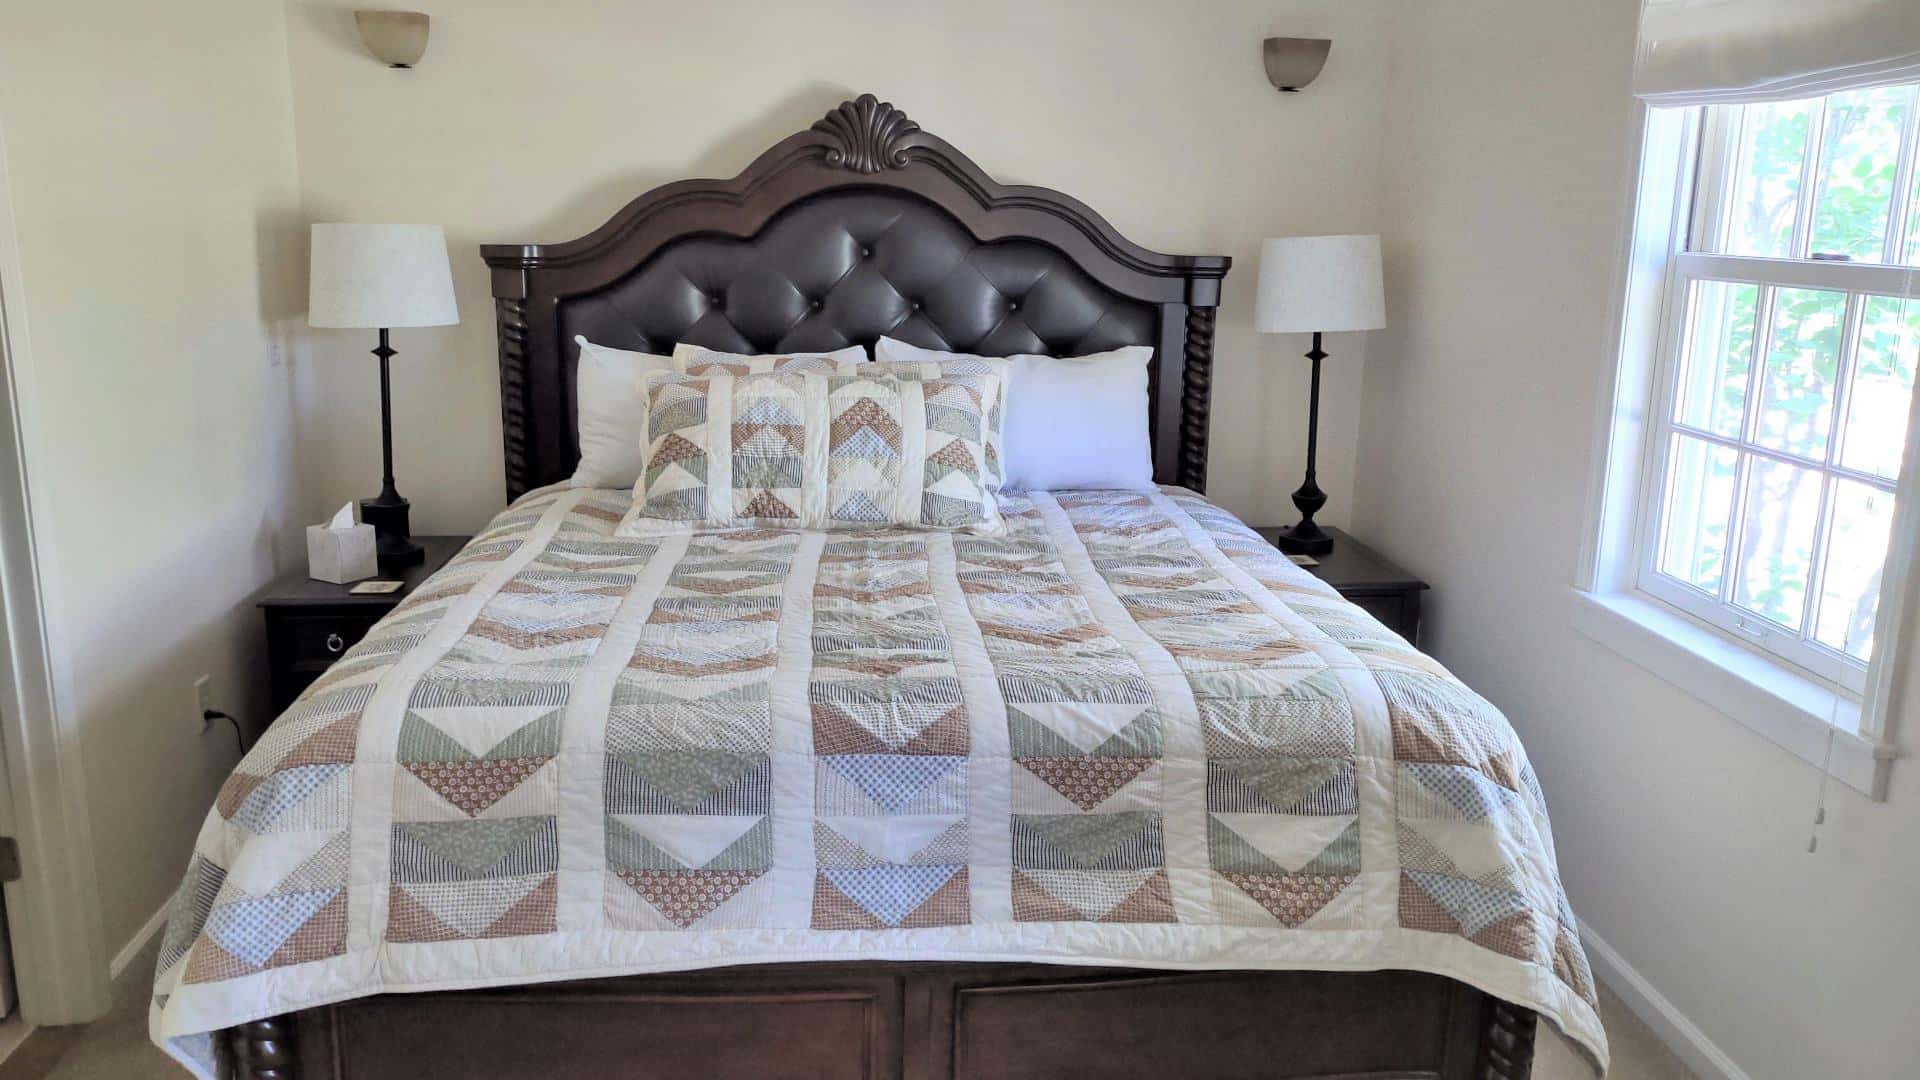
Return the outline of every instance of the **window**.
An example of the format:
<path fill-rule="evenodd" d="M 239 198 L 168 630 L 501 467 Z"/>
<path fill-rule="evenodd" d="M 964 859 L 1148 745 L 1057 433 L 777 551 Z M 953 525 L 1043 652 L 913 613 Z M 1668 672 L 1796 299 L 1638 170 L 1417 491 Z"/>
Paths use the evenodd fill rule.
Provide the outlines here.
<path fill-rule="evenodd" d="M 1667 260 L 1633 541 L 1631 581 L 1640 591 L 1830 687 L 1859 696 L 1867 683 L 1920 344 L 1920 84 L 1847 91 L 1809 100 L 1706 108 L 1681 126 L 1693 152 L 1690 192 Z"/>

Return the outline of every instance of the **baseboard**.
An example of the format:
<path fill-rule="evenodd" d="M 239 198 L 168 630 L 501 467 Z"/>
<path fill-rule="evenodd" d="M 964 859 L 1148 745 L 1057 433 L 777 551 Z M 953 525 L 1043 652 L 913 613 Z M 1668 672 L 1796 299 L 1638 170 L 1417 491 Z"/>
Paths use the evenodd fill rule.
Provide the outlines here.
<path fill-rule="evenodd" d="M 1587 925 L 1581 923 L 1581 934 L 1594 975 L 1618 995 L 1627 1008 L 1651 1028 L 1655 1035 L 1702 1080 L 1750 1080 L 1748 1074 L 1717 1046 L 1672 1003 Z"/>
<path fill-rule="evenodd" d="M 109 970 L 110 978 L 117 981 L 129 968 L 154 937 L 164 929 L 170 904 L 163 904 L 121 949 L 112 957 Z"/>

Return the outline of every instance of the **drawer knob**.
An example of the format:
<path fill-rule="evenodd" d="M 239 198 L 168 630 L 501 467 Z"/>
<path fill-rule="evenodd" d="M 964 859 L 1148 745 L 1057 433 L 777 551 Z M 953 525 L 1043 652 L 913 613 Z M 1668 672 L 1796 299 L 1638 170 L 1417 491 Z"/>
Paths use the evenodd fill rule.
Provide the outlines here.
<path fill-rule="evenodd" d="M 328 652 L 337 654 L 343 651 L 346 644 L 343 638 L 337 633 L 330 633 L 324 642 Z"/>

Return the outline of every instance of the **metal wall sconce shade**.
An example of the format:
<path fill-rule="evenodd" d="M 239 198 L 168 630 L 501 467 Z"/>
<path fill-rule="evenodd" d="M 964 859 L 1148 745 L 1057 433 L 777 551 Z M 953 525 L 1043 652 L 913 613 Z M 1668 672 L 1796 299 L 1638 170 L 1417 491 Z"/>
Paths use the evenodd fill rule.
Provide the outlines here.
<path fill-rule="evenodd" d="M 1268 79 L 1275 88 L 1283 92 L 1294 92 L 1310 84 L 1321 72 L 1329 55 L 1332 42 L 1327 39 L 1291 38 L 1271 37 L 1263 41 L 1263 60 Z"/>
<path fill-rule="evenodd" d="M 354 17 L 360 38 L 371 54 L 392 68 L 410 68 L 422 58 L 427 44 L 429 31 L 429 16 L 423 13 L 399 11 L 354 11 Z"/>

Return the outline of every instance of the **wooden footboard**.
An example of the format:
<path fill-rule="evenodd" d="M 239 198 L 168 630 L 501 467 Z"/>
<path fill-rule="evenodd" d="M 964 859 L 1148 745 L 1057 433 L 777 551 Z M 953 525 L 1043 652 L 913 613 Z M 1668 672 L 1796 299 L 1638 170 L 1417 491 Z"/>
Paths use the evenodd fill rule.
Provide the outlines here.
<path fill-rule="evenodd" d="M 1519 1080 L 1531 1072 L 1536 1015 L 1440 976 L 1398 971 L 1363 973 L 1176 972 L 1043 966 L 868 963 L 771 966 L 461 992 L 379 996 L 247 1024 L 226 1032 L 227 1057 L 238 1080 L 413 1080 L 484 1077 L 511 1080 L 588 1075 L 607 1078 L 860 1077 L 878 1080 L 993 1078 L 1236 1076 Z"/>

